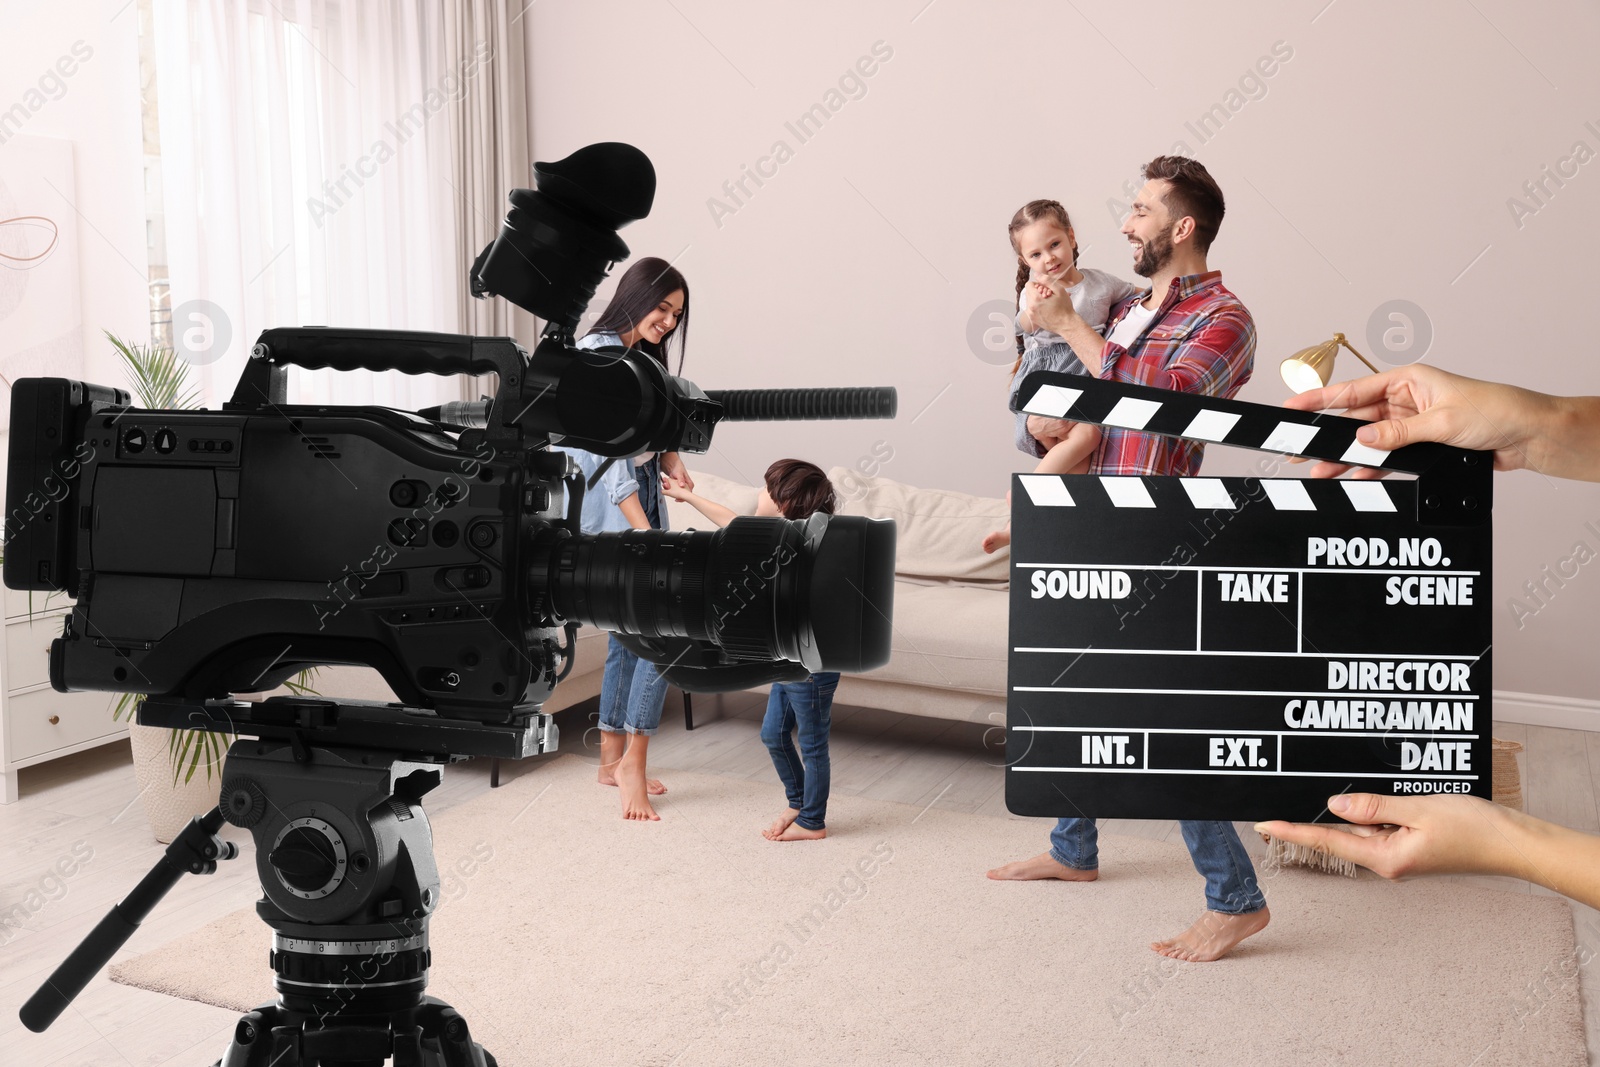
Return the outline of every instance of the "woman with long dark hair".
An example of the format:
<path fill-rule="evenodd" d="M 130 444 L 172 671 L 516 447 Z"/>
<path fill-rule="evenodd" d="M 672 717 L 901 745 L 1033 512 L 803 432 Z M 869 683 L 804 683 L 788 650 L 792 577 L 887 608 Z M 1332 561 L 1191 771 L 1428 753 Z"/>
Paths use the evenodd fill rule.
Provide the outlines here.
<path fill-rule="evenodd" d="M 650 355 L 669 371 L 667 355 L 669 346 L 677 349 L 679 360 L 678 375 L 682 371 L 688 324 L 689 290 L 684 276 L 668 262 L 657 257 L 646 257 L 634 264 L 622 277 L 615 294 L 591 329 L 578 343 L 580 347 L 597 347 L 603 344 L 620 344 L 638 349 Z M 607 334 L 620 340 L 589 340 Z"/>
<path fill-rule="evenodd" d="M 659 820 L 648 797 L 665 793 L 665 785 L 645 775 L 649 738 L 658 731 L 667 684 L 654 665 L 621 646 L 613 636 L 609 643 L 600 696 L 601 761 L 598 782 L 620 787 L 624 819 Z M 669 347 L 677 347 L 681 372 L 689 312 L 689 288 L 682 274 L 663 259 L 648 256 L 635 264 L 622 276 L 615 294 L 591 330 L 576 342 L 581 350 L 623 346 L 645 352 L 666 368 Z M 646 455 L 612 461 L 596 485 L 583 495 L 582 526 L 584 533 L 667 528 L 662 492 L 662 473 L 693 486 L 678 454 Z M 582 450 L 567 449 L 582 467 L 586 480 L 605 463 L 605 458 Z"/>

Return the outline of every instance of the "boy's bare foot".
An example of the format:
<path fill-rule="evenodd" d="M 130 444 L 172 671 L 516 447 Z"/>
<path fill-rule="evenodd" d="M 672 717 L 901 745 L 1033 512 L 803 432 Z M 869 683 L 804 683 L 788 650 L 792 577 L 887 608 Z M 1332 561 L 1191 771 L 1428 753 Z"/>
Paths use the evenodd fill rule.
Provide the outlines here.
<path fill-rule="evenodd" d="M 813 830 L 802 827 L 797 823 L 793 823 L 777 835 L 769 835 L 769 840 L 782 841 L 819 840 L 827 836 L 826 828 Z"/>
<path fill-rule="evenodd" d="M 1270 913 L 1264 905 L 1257 911 L 1241 914 L 1226 914 L 1207 910 L 1188 930 L 1176 937 L 1150 944 L 1153 950 L 1167 957 L 1193 962 L 1209 962 L 1222 958 L 1242 941 L 1265 928 L 1270 920 Z"/>
<path fill-rule="evenodd" d="M 982 541 L 982 548 L 985 553 L 992 554 L 1000 548 L 1010 545 L 1011 535 L 1009 527 L 989 533 Z"/>
<path fill-rule="evenodd" d="M 1029 859 L 1006 864 L 987 872 L 987 877 L 994 880 L 1029 880 L 1052 879 L 1081 882 L 1095 881 L 1098 876 L 1097 870 L 1084 870 L 1069 867 L 1060 863 L 1048 851 Z"/>
<path fill-rule="evenodd" d="M 775 819 L 771 825 L 762 831 L 763 836 L 770 840 L 775 839 L 793 824 L 799 813 L 797 809 L 787 808 L 784 813 Z"/>
<path fill-rule="evenodd" d="M 645 778 L 638 768 L 625 762 L 618 766 L 616 774 L 622 798 L 623 818 L 631 820 L 659 821 L 660 817 L 649 802 L 646 790 Z"/>

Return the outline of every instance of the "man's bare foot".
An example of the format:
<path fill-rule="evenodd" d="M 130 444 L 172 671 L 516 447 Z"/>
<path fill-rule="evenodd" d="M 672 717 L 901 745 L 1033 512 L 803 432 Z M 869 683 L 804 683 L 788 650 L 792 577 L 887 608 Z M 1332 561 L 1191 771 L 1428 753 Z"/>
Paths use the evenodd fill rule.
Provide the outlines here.
<path fill-rule="evenodd" d="M 813 830 L 802 827 L 797 823 L 793 823 L 776 835 L 768 835 L 768 840 L 782 841 L 820 840 L 826 837 L 827 833 L 825 829 L 819 829 Z"/>
<path fill-rule="evenodd" d="M 1095 881 L 1098 876 L 1097 870 L 1084 870 L 1069 867 L 1060 863 L 1051 856 L 1049 851 L 1026 860 L 1012 862 L 987 872 L 987 877 L 994 880 L 1029 880 L 1052 879 L 1081 882 Z"/>
<path fill-rule="evenodd" d="M 648 795 L 664 795 L 668 790 L 661 781 L 651 778 L 646 781 Z M 610 786 L 617 786 L 617 780 L 614 774 L 609 773 L 603 767 L 598 778 L 599 784 Z"/>
<path fill-rule="evenodd" d="M 799 813 L 797 809 L 787 808 L 784 813 L 775 819 L 771 825 L 762 831 L 763 836 L 770 840 L 775 839 L 793 824 Z"/>
<path fill-rule="evenodd" d="M 1011 535 L 1009 527 L 990 532 L 982 541 L 982 548 L 985 553 L 992 554 L 1000 548 L 1010 545 Z"/>
<path fill-rule="evenodd" d="M 660 817 L 649 802 L 646 790 L 645 778 L 637 767 L 625 762 L 618 766 L 616 774 L 622 798 L 623 818 L 631 820 L 659 821 Z"/>
<path fill-rule="evenodd" d="M 1227 914 L 1207 910 L 1188 930 L 1176 937 L 1150 944 L 1153 950 L 1167 957 L 1193 962 L 1210 962 L 1221 958 L 1244 940 L 1265 928 L 1270 920 L 1269 910 L 1264 906 L 1257 911 L 1241 914 Z"/>

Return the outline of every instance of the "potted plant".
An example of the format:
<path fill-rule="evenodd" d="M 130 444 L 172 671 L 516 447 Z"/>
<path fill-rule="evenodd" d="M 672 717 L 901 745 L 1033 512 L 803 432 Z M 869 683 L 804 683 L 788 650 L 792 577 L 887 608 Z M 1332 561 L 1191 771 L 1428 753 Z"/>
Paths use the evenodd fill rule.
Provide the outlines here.
<path fill-rule="evenodd" d="M 234 736 L 198 729 L 169 729 L 140 726 L 135 715 L 144 695 L 124 692 L 116 702 L 113 713 L 116 719 L 128 717 L 130 743 L 142 802 L 158 841 L 168 843 L 195 816 L 209 811 L 218 802 L 222 761 Z M 107 337 L 125 365 L 137 403 L 148 409 L 198 408 L 200 396 L 188 381 L 190 365 L 178 357 L 173 349 L 155 345 L 133 345 L 107 332 Z M 314 669 L 301 672 L 284 686 L 296 694 L 316 693 L 311 685 L 316 673 Z"/>

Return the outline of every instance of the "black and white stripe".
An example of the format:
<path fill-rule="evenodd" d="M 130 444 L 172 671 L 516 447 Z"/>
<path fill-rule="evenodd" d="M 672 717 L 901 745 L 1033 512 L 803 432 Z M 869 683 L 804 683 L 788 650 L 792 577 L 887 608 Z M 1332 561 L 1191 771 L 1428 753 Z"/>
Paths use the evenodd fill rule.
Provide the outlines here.
<path fill-rule="evenodd" d="M 1018 392 L 1020 412 L 1244 448 L 1421 475 L 1441 460 L 1462 451 L 1431 443 L 1414 444 L 1389 453 L 1358 443 L 1355 432 L 1366 423 L 1341 416 L 1302 412 L 1239 401 L 1177 392 L 1041 370 L 1028 375 Z"/>
<path fill-rule="evenodd" d="M 1034 507 L 1077 507 L 1230 511 L 1256 501 L 1276 511 L 1314 511 L 1328 513 L 1395 513 L 1414 507 L 1414 487 L 1409 483 L 1390 484 L 1383 481 L 1147 477 L 1133 476 L 1073 476 L 1021 474 L 1017 475 L 1025 494 L 1023 498 Z"/>

